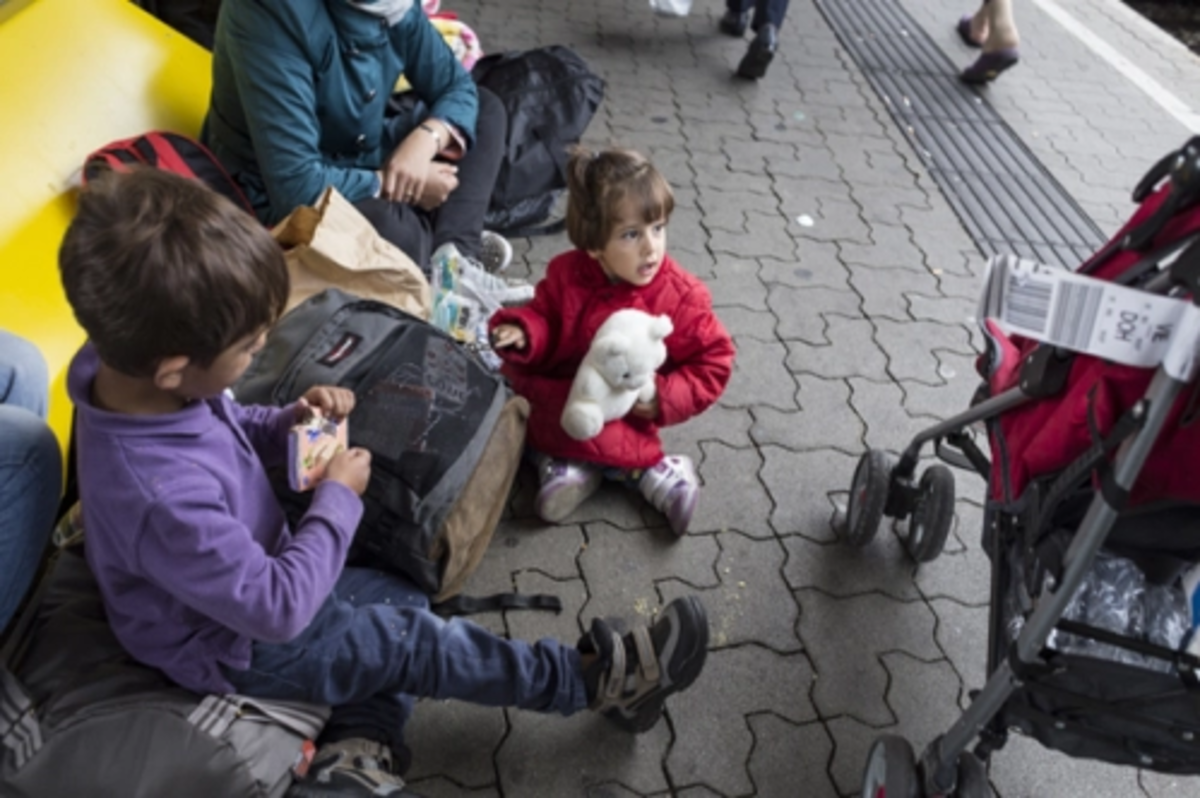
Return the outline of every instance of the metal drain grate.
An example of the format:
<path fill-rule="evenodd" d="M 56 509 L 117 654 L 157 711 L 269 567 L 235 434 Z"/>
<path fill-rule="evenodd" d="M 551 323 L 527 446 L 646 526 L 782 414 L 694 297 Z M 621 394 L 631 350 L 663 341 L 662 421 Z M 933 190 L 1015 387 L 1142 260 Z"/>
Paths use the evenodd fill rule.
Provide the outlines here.
<path fill-rule="evenodd" d="M 817 0 L 822 13 L 907 136 L 975 242 L 986 255 L 1008 251 L 1042 262 L 1074 268 L 1105 242 L 1106 236 L 987 102 L 957 79 L 957 68 L 895 0 Z"/>

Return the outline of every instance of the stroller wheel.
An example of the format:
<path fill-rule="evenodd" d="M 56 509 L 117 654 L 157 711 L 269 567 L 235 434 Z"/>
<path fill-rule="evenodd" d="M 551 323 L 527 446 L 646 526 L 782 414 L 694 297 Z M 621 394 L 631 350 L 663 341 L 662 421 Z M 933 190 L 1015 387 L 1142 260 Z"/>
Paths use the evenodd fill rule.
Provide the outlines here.
<path fill-rule="evenodd" d="M 968 751 L 964 751 L 959 755 L 957 773 L 957 786 L 954 794 L 955 798 L 992 798 L 993 793 L 988 781 L 985 764 L 976 756 Z"/>
<path fill-rule="evenodd" d="M 861 791 L 862 798 L 919 798 L 919 782 L 913 749 L 905 738 L 893 735 L 884 735 L 877 738 L 869 751 Z"/>
<path fill-rule="evenodd" d="M 917 500 L 908 525 L 907 547 L 911 555 L 919 562 L 928 562 L 937 558 L 942 551 L 953 523 L 955 496 L 955 482 L 952 472 L 946 466 L 938 464 L 930 467 L 923 473 L 919 483 Z"/>
<path fill-rule="evenodd" d="M 856 468 L 852 482 L 847 507 L 847 516 L 843 531 L 844 540 L 852 545 L 861 547 L 871 543 L 881 523 L 889 491 L 892 466 L 889 455 L 882 450 L 872 449 L 864 453 Z"/>

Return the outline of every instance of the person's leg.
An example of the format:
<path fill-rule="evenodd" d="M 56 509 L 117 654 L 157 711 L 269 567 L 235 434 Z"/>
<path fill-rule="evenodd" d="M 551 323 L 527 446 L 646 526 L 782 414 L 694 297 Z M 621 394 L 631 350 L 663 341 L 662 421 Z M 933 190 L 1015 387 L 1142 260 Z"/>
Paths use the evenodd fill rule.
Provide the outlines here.
<path fill-rule="evenodd" d="M 40 352 L 35 345 L 25 339 L 0 329 L 0 405 L 12 405 L 21 407 L 42 418 L 46 418 L 47 408 L 48 376 L 46 364 Z"/>
<path fill-rule="evenodd" d="M 445 244 L 454 244 L 459 252 L 475 260 L 479 259 L 484 219 L 502 162 L 507 137 L 508 119 L 504 105 L 496 95 L 484 87 L 478 87 L 479 107 L 474 146 L 457 163 L 459 185 L 433 214 L 433 252 Z"/>
<path fill-rule="evenodd" d="M 719 22 L 719 29 L 724 33 L 731 36 L 740 37 L 744 34 L 750 20 L 752 0 L 726 0 L 726 10 Z"/>
<path fill-rule="evenodd" d="M 433 247 L 432 217 L 427 213 L 411 205 L 376 198 L 359 201 L 353 204 L 373 225 L 382 238 L 395 245 L 408 255 L 428 277 L 430 257 Z"/>
<path fill-rule="evenodd" d="M 743 78 L 757 80 L 765 75 L 778 47 L 778 32 L 787 12 L 788 0 L 755 0 L 754 18 L 752 24 L 756 34 L 743 58 L 736 69 L 736 75 Z"/>
<path fill-rule="evenodd" d="M 21 407 L 0 405 L 0 633 L 7 626 L 29 587 L 44 553 L 53 525 L 61 488 L 62 468 L 61 454 L 56 437 L 40 417 Z"/>
<path fill-rule="evenodd" d="M 1013 17 L 1011 0 L 985 0 L 966 27 L 961 20 L 958 28 L 961 37 L 969 44 L 981 46 L 982 52 L 975 62 L 960 73 L 960 80 L 970 84 L 982 84 L 990 82 L 1019 61 L 1019 38 Z"/>
<path fill-rule="evenodd" d="M 763 25 L 768 24 L 773 25 L 777 32 L 782 26 L 787 13 L 789 0 L 756 0 L 752 26 L 755 31 L 760 31 Z"/>

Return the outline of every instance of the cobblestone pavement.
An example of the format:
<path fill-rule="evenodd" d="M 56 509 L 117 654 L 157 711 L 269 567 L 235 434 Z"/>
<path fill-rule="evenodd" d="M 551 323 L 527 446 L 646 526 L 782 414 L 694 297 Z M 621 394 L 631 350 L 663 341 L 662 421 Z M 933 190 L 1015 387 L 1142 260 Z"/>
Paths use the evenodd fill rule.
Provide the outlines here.
<path fill-rule="evenodd" d="M 934 183 L 811 0 L 794 0 L 774 66 L 759 85 L 730 79 L 746 45 L 717 33 L 720 0 L 697 0 L 690 18 L 656 19 L 644 0 L 507 0 L 501 3 L 457 0 L 447 4 L 479 32 L 488 51 L 561 43 L 575 47 L 608 82 L 606 99 L 586 138 L 592 144 L 618 143 L 648 152 L 676 187 L 677 208 L 670 227 L 670 252 L 706 281 L 739 349 L 735 375 L 719 407 L 665 434 L 670 448 L 696 458 L 705 488 L 691 535 L 676 543 L 659 517 L 618 488 L 607 486 L 561 526 L 544 525 L 532 515 L 533 474 L 527 473 L 469 593 L 511 590 L 557 593 L 567 608 L 559 617 L 526 611 L 481 617 L 481 623 L 516 637 L 575 639 L 594 614 L 651 618 L 656 607 L 685 592 L 699 593 L 709 611 L 713 635 L 707 668 L 690 692 L 671 700 L 665 720 L 644 736 L 630 737 L 588 712 L 568 719 L 424 701 L 410 726 L 414 788 L 428 796 L 829 796 L 857 794 L 867 747 L 882 731 L 903 734 L 919 749 L 950 724 L 984 678 L 988 568 L 979 547 L 982 483 L 960 475 L 956 528 L 942 558 L 917 569 L 890 532 L 861 552 L 836 544 L 828 523 L 865 446 L 901 449 L 918 429 L 963 410 L 975 386 L 973 306 L 982 259 Z M 1200 61 L 1114 0 L 1035 0 L 1018 6 L 1023 62 L 982 94 L 1107 233 L 1130 213 L 1129 190 L 1149 165 L 1188 136 L 1185 125 L 1148 96 L 1145 86 L 1165 87 L 1187 108 L 1200 109 Z M 1200 781 L 1072 760 L 1017 737 L 992 759 L 991 783 L 1000 796 L 1177 796 L 1198 794 Z M 970 7 L 948 0 L 901 0 L 956 63 L 970 62 L 951 25 Z M 515 273 L 539 277 L 549 257 L 568 247 L 564 236 L 519 241 Z M 1065 28 L 1073 19 L 1139 71 L 1137 85 Z"/>

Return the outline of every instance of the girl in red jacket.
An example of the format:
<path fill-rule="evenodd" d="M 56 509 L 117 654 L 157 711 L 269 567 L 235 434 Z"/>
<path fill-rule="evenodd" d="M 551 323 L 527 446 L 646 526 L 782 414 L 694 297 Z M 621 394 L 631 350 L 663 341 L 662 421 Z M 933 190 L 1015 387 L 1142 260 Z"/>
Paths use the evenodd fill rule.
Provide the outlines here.
<path fill-rule="evenodd" d="M 678 537 L 686 534 L 698 497 L 698 479 L 690 457 L 663 455 L 658 427 L 680 423 L 703 411 L 720 397 L 731 375 L 734 349 L 730 336 L 713 311 L 709 289 L 666 254 L 666 226 L 674 205 L 672 190 L 661 174 L 639 153 L 617 149 L 593 153 L 578 148 L 568 164 L 567 233 L 576 248 L 552 259 L 530 305 L 502 309 L 491 318 L 492 341 L 515 390 L 532 404 L 527 443 L 541 481 L 535 510 L 547 522 L 560 522 L 597 490 L 605 476 L 634 484 L 650 504 L 665 514 L 672 530 Z M 626 417 L 609 422 L 596 437 L 578 442 L 564 431 L 559 421 L 575 374 L 598 328 L 614 311 L 629 308 L 670 316 L 675 331 L 665 340 L 669 357 L 656 375 L 656 399 L 635 405 Z"/>

